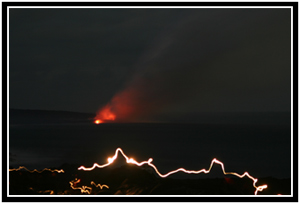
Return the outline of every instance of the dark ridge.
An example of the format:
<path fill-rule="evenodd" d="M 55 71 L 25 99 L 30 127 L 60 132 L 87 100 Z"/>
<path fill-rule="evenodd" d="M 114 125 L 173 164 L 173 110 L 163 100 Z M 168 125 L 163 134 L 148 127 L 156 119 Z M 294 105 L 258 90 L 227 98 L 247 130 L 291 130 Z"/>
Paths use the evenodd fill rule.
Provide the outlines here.
<path fill-rule="evenodd" d="M 291 112 L 224 112 L 215 113 L 205 112 L 201 113 L 190 113 L 186 115 L 178 114 L 170 115 L 166 116 L 162 115 L 160 117 L 154 118 L 150 120 L 152 122 L 144 122 L 140 121 L 136 122 L 117 121 L 117 123 L 131 123 L 161 123 L 184 124 L 201 124 L 238 125 L 260 125 L 291 126 Z M 64 123 L 75 123 L 73 122 L 89 123 L 94 120 L 95 114 L 91 113 L 84 113 L 67 111 L 47 110 L 14 109 L 9 109 L 9 121 L 10 125 L 27 124 L 41 124 Z"/>
<path fill-rule="evenodd" d="M 79 123 L 90 122 L 96 114 L 88 113 L 83 113 L 66 111 L 46 110 L 40 110 L 18 109 L 9 109 L 9 121 L 10 125 L 31 124 L 51 124 L 56 123 L 54 124 L 61 123 Z"/>

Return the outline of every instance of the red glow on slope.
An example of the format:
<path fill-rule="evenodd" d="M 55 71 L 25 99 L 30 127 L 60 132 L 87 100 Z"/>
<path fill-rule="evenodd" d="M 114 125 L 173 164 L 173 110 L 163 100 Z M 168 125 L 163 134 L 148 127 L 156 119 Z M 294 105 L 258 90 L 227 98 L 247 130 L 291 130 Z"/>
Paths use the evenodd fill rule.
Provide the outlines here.
<path fill-rule="evenodd" d="M 165 174 L 161 174 L 158 170 L 156 166 L 152 163 L 153 160 L 154 159 L 150 158 L 146 161 L 138 162 L 132 158 L 128 158 L 125 154 L 121 148 L 117 148 L 113 157 L 109 157 L 108 159 L 108 163 L 101 165 L 94 163 L 93 167 L 88 168 L 81 166 L 77 169 L 80 170 L 90 171 L 96 168 L 103 168 L 110 165 L 111 164 L 115 161 L 118 156 L 119 151 L 120 152 L 126 160 L 127 163 L 136 164 L 134 165 L 141 166 L 147 164 L 152 167 L 159 176 L 163 178 L 167 177 L 170 175 L 178 172 L 181 171 L 188 174 L 198 174 L 203 173 L 208 174 L 211 170 L 214 164 L 219 164 L 222 168 L 223 174 L 226 175 L 233 175 L 242 178 L 246 176 L 253 181 L 253 187 L 257 190 L 255 190 L 254 194 L 257 195 L 258 191 L 262 191 L 267 188 L 267 185 L 256 186 L 258 179 L 257 179 L 253 177 L 247 172 L 245 172 L 241 175 L 237 173 L 233 172 L 226 172 L 223 163 L 215 158 L 212 161 L 210 166 L 208 170 L 204 169 L 198 170 L 187 170 L 183 168 L 179 168 L 175 170 L 169 172 Z"/>
<path fill-rule="evenodd" d="M 136 78 L 133 83 L 123 90 L 115 94 L 109 102 L 97 112 L 95 119 L 99 119 L 105 122 L 109 120 L 112 121 L 116 120 L 118 122 L 132 122 L 143 121 L 145 117 L 148 117 L 160 110 L 160 106 L 163 102 L 161 96 L 158 101 L 158 99 L 152 95 L 151 87 L 154 85 L 146 83 L 149 82 L 143 78 Z"/>
<path fill-rule="evenodd" d="M 94 123 L 96 124 L 103 123 L 105 121 L 114 121 L 116 119 L 116 115 L 115 114 L 112 110 L 111 106 L 109 105 L 107 105 L 101 109 L 97 114 L 95 118 L 95 119 Z"/>

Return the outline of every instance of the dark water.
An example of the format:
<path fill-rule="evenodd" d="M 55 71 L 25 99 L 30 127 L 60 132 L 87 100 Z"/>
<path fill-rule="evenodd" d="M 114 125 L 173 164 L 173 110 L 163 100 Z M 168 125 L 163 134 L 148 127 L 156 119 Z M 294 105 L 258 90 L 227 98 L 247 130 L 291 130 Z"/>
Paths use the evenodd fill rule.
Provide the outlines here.
<path fill-rule="evenodd" d="M 204 168 L 208 169 L 212 159 L 216 158 L 224 163 L 226 171 L 241 173 L 247 171 L 255 177 L 262 177 L 291 178 L 291 131 L 289 126 L 254 125 L 215 125 L 193 124 L 157 124 L 153 123 L 141 124 L 102 124 L 98 125 L 81 123 L 83 124 L 25 125 L 11 126 L 9 130 L 10 167 L 16 167 L 23 165 L 33 168 L 58 167 L 64 163 L 92 166 L 94 162 L 101 164 L 107 163 L 107 157 L 114 155 L 116 148 L 121 147 L 127 155 L 134 158 L 138 161 L 146 160 L 151 157 L 162 174 L 180 167 L 196 170 Z M 221 173 L 220 166 L 217 165 L 213 168 L 216 174 Z M 183 173 L 174 176 L 180 177 Z"/>

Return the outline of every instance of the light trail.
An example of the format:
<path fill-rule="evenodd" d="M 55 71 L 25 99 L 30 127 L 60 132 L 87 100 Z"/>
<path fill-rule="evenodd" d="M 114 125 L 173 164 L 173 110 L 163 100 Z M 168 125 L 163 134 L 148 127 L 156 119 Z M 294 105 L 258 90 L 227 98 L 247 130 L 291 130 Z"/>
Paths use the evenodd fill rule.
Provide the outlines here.
<path fill-rule="evenodd" d="M 54 169 L 54 170 L 46 168 L 40 171 L 39 171 L 36 169 L 32 170 L 28 170 L 25 166 L 19 166 L 19 168 L 15 169 L 16 168 L 12 169 L 9 169 L 9 171 L 21 171 L 19 170 L 23 169 L 31 173 L 37 172 L 38 173 L 42 173 L 44 171 L 56 172 L 60 173 L 64 173 L 64 170 L 63 169 L 57 170 L 59 169 Z"/>
<path fill-rule="evenodd" d="M 83 166 L 79 166 L 78 170 L 90 171 L 96 168 L 103 168 L 108 166 L 114 162 L 118 156 L 119 151 L 120 152 L 126 160 L 127 163 L 134 164 L 138 166 L 142 166 L 142 165 L 146 164 L 152 167 L 159 176 L 163 178 L 167 177 L 172 174 L 174 174 L 181 171 L 188 174 L 198 174 L 203 173 L 208 174 L 211 170 L 214 164 L 219 164 L 222 168 L 223 174 L 226 175 L 233 175 L 242 178 L 246 176 L 253 181 L 253 187 L 256 189 L 254 193 L 256 196 L 259 191 L 261 191 L 260 192 L 267 188 L 267 185 L 256 186 L 258 179 L 255 178 L 251 176 L 248 172 L 244 172 L 243 174 L 239 174 L 234 172 L 226 172 L 223 163 L 215 158 L 212 161 L 208 170 L 204 169 L 198 170 L 197 171 L 193 170 L 187 170 L 183 168 L 179 168 L 175 170 L 169 172 L 165 174 L 160 173 L 155 165 L 151 163 L 154 159 L 150 158 L 146 161 L 138 162 L 132 158 L 128 158 L 125 154 L 121 148 L 117 148 L 113 157 L 109 157 L 108 159 L 108 163 L 101 165 L 100 165 L 96 163 L 91 167 L 87 168 Z"/>
<path fill-rule="evenodd" d="M 92 190 L 92 187 L 84 186 L 79 187 L 75 187 L 81 180 L 76 178 L 74 181 L 70 181 L 69 184 L 70 182 L 70 187 L 74 190 L 80 190 L 82 194 L 83 193 L 91 194 Z M 91 181 L 91 185 L 95 185 L 96 187 L 100 187 L 101 191 L 104 187 L 109 188 L 107 185 L 103 184 L 104 185 L 98 184 L 97 184 L 93 181 Z"/>
<path fill-rule="evenodd" d="M 46 193 L 50 193 L 50 195 L 54 195 L 54 191 L 52 190 L 41 190 L 37 192 L 40 194 L 41 194 L 44 193 L 42 194 Z M 32 187 L 28 188 L 33 191 L 35 191 Z"/>
<path fill-rule="evenodd" d="M 76 178 L 75 181 L 70 181 L 69 184 L 70 182 L 70 187 L 74 190 L 80 190 L 82 194 L 83 193 L 87 193 L 90 194 L 92 190 L 92 188 L 87 186 L 77 187 L 74 186 L 81 181 L 80 180 L 80 179 L 77 180 Z"/>
<path fill-rule="evenodd" d="M 54 191 L 52 190 L 47 190 L 43 191 L 36 191 L 41 194 L 42 193 L 50 193 L 50 195 L 54 195 Z M 31 186 L 29 189 L 30 190 L 35 191 Z"/>
<path fill-rule="evenodd" d="M 98 184 L 97 184 L 93 181 L 91 181 L 91 184 L 97 186 L 95 187 L 100 187 L 101 190 L 105 187 L 109 189 L 109 187 L 107 185 L 103 184 L 104 185 Z"/>
<path fill-rule="evenodd" d="M 43 191 L 39 191 L 38 193 L 50 193 L 50 195 L 54 195 L 54 191 L 52 190 L 47 190 Z"/>

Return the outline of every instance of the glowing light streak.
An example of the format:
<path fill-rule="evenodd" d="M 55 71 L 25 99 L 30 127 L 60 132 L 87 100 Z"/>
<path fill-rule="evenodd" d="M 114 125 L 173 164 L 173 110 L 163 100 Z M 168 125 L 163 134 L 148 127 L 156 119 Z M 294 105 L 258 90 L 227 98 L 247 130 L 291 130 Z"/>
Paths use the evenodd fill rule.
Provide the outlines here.
<path fill-rule="evenodd" d="M 42 193 L 50 193 L 50 195 L 54 195 L 54 191 L 52 190 L 43 190 L 45 191 L 41 190 L 37 192 L 41 194 Z M 32 187 L 28 188 L 33 191 L 35 191 Z"/>
<path fill-rule="evenodd" d="M 107 185 L 103 184 L 104 185 L 94 183 L 94 181 L 91 181 L 91 184 L 97 186 L 95 187 L 100 187 L 101 190 L 105 187 L 109 189 L 109 187 Z"/>
<path fill-rule="evenodd" d="M 169 172 L 165 174 L 160 173 L 155 165 L 151 163 L 154 159 L 150 158 L 146 161 L 138 162 L 132 158 L 128 158 L 125 154 L 121 148 L 117 148 L 113 157 L 109 157 L 108 159 L 108 163 L 101 165 L 100 165 L 96 163 L 91 167 L 87 168 L 83 166 L 79 166 L 78 170 L 90 171 L 96 168 L 103 168 L 108 166 L 114 162 L 118 156 L 119 151 L 120 152 L 126 160 L 127 163 L 134 164 L 138 166 L 142 166 L 142 165 L 146 164 L 152 167 L 159 176 L 163 178 L 167 177 L 172 174 L 174 174 L 181 171 L 188 174 L 198 174 L 203 173 L 208 174 L 211 170 L 213 166 L 215 163 L 220 165 L 222 169 L 224 175 L 233 175 L 242 178 L 246 176 L 253 181 L 253 187 L 257 190 L 255 190 L 254 194 L 257 195 L 258 191 L 262 191 L 267 188 L 267 185 L 256 186 L 258 179 L 255 178 L 251 176 L 248 172 L 244 172 L 243 174 L 239 174 L 234 172 L 226 172 L 223 163 L 215 158 L 212 161 L 208 170 L 204 169 L 198 170 L 197 171 L 193 170 L 187 170 L 183 168 L 179 168 L 175 170 Z"/>
<path fill-rule="evenodd" d="M 23 169 L 31 173 L 37 172 L 38 173 L 42 173 L 44 171 L 56 172 L 60 173 L 64 173 L 64 170 L 63 169 L 57 170 L 59 169 L 54 169 L 54 170 L 46 168 L 40 171 L 39 171 L 36 169 L 32 170 L 28 170 L 27 168 L 23 166 L 19 166 L 19 168 L 15 169 L 16 168 L 12 169 L 9 169 L 9 171 L 21 171 L 19 170 Z"/>
<path fill-rule="evenodd" d="M 70 182 L 70 187 L 74 190 L 80 190 L 82 194 L 83 193 L 87 193 L 90 194 L 92 190 L 92 188 L 87 186 L 75 187 L 73 186 L 80 182 L 80 179 L 77 180 L 76 178 L 75 181 L 70 181 L 69 184 Z"/>
<path fill-rule="evenodd" d="M 80 190 L 82 194 L 83 193 L 91 194 L 92 190 L 92 187 L 84 186 L 79 187 L 75 187 L 80 181 L 81 180 L 76 178 L 74 181 L 70 181 L 69 184 L 70 182 L 70 187 L 74 190 Z M 104 185 L 98 184 L 97 184 L 93 181 L 91 181 L 91 185 L 95 185 L 95 186 L 100 188 L 102 190 L 104 187 L 109 188 L 107 185 L 103 184 Z"/>
<path fill-rule="evenodd" d="M 54 195 L 54 191 L 52 190 L 47 190 L 43 191 L 39 191 L 39 193 L 50 193 L 50 195 Z"/>

